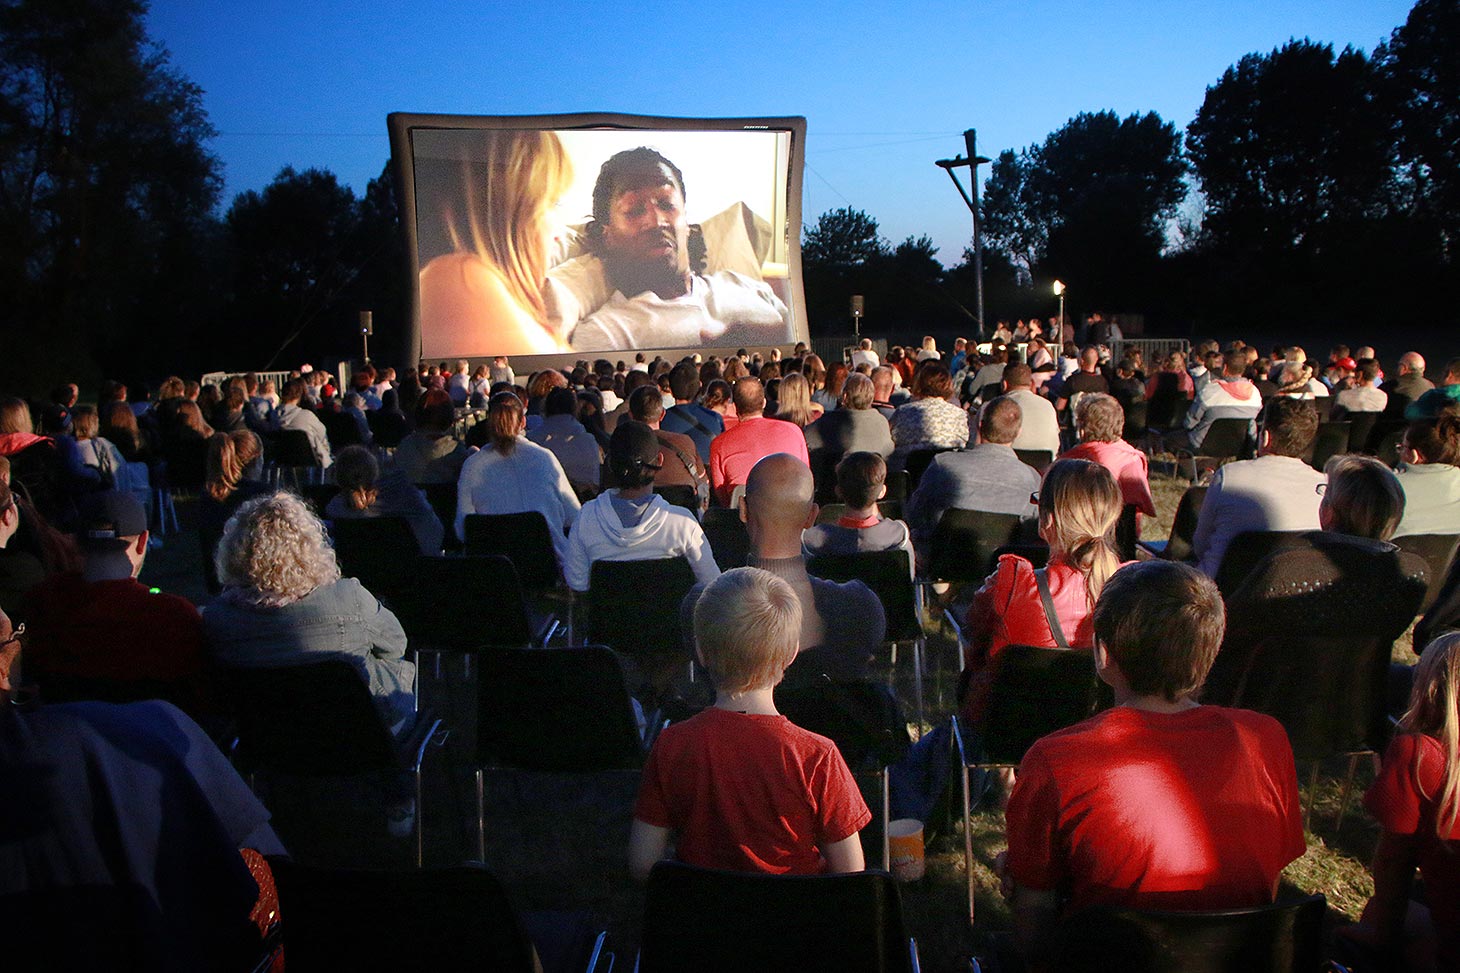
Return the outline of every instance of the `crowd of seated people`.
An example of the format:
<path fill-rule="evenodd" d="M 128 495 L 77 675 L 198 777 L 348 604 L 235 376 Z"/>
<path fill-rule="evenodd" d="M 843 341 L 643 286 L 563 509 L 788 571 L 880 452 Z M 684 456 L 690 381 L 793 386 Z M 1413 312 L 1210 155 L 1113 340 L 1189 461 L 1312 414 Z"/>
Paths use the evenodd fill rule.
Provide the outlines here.
<path fill-rule="evenodd" d="M 1275 872 L 1301 852 L 1291 754 L 1276 723 L 1199 704 L 1198 690 L 1222 637 L 1220 598 L 1209 584 L 1242 531 L 1310 531 L 1309 544 L 1392 551 L 1391 539 L 1460 531 L 1460 359 L 1429 384 L 1421 357 L 1406 353 L 1389 374 L 1371 349 L 1334 347 L 1325 365 L 1290 347 L 1266 356 L 1240 342 L 1166 354 L 1149 374 L 1137 348 L 1050 344 L 1025 325 L 1027 358 L 1010 335 L 984 352 L 962 340 L 946 358 L 932 341 L 828 364 L 806 351 L 575 364 L 517 377 L 504 361 L 471 373 L 470 362 L 354 372 L 347 382 L 310 368 L 279 381 L 239 374 L 209 392 L 177 377 L 135 398 L 117 381 L 103 384 L 93 405 L 65 386 L 46 403 L 0 400 L 0 609 L 24 624 L 33 681 L 59 698 L 89 681 L 173 684 L 168 699 L 207 724 L 213 705 L 203 663 L 280 666 L 322 652 L 351 658 L 392 728 L 415 710 L 415 674 L 404 631 L 389 607 L 339 569 L 327 522 L 402 516 L 426 555 L 464 538 L 471 514 L 542 513 L 567 587 L 585 592 L 595 561 L 685 557 L 699 583 L 673 606 L 715 692 L 713 706 L 661 736 L 644 778 L 630 850 L 636 875 L 674 847 L 685 862 L 766 871 L 849 871 L 863 867 L 858 833 L 869 817 L 834 748 L 777 716 L 771 691 L 784 677 L 797 686 L 865 677 L 888 623 L 870 587 L 808 575 L 809 557 L 903 548 L 923 572 L 943 512 L 957 508 L 1022 517 L 1042 542 L 1041 562 L 1006 553 L 971 596 L 959 710 L 976 725 L 1004 645 L 1092 648 L 1118 709 L 1037 748 L 1011 783 L 1009 876 L 1020 935 L 1037 963 L 1044 925 L 1091 903 L 1208 909 L 1272 901 Z M 1452 577 L 1422 624 L 1433 644 L 1413 674 L 1412 703 L 1367 803 L 1384 829 L 1373 901 L 1353 941 L 1376 949 L 1414 948 L 1416 933 L 1439 931 L 1441 956 L 1453 956 L 1456 779 L 1454 643 L 1460 600 Z M 1200 763 L 1193 789 L 1218 776 L 1267 779 L 1272 791 L 1244 790 L 1272 848 L 1228 853 L 1233 874 L 1128 879 L 1143 823 L 1128 821 L 1086 850 L 1085 813 L 1097 820 L 1131 796 L 1092 787 L 1071 807 L 1066 786 L 1157 753 Z M 1151 449 L 1198 449 L 1215 419 L 1250 421 L 1249 453 L 1208 472 L 1194 538 L 1197 572 L 1170 564 L 1122 566 L 1113 536 L 1124 506 L 1152 517 Z M 211 601 L 202 608 L 139 583 L 152 534 L 148 473 L 154 484 L 195 491 Z M 1373 458 L 1375 437 L 1315 470 L 1312 450 L 1320 422 L 1371 413 L 1398 437 L 1397 470 Z M 279 430 L 299 430 L 336 493 L 307 500 L 272 486 L 266 471 Z M 748 560 L 719 564 L 699 520 L 715 505 L 745 525 Z M 1414 869 L 1423 871 L 1432 926 L 1404 924 Z M 822 803 L 816 820 L 781 813 L 809 789 Z M 455 490 L 455 520 L 427 500 L 426 489 Z M 693 488 L 693 509 L 666 503 L 655 488 Z M 819 525 L 817 500 L 835 496 L 845 505 L 838 519 Z M 1029 835 L 1069 827 L 1069 842 L 1042 848 Z M 1192 835 L 1149 825 L 1179 853 Z M 1114 738 L 1142 741 L 1132 754 L 1100 749 Z M 883 516 L 885 500 L 903 501 L 907 522 Z M 767 765 L 805 768 L 784 780 L 758 771 Z M 765 842 L 762 812 L 789 832 Z M 1230 736 L 1246 741 L 1235 756 L 1217 745 Z M 1190 806 L 1208 811 L 1213 796 L 1201 791 Z"/>

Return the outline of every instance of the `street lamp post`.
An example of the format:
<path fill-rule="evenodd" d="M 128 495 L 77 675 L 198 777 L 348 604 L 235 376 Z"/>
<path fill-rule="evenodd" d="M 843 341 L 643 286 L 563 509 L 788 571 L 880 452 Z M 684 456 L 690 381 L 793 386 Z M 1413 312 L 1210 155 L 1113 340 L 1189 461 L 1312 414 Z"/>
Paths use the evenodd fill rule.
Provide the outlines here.
<path fill-rule="evenodd" d="M 1052 290 L 1059 300 L 1059 310 L 1058 325 L 1060 330 L 1058 336 L 1054 336 L 1058 342 L 1063 343 L 1064 311 L 1064 306 L 1066 286 L 1062 281 L 1056 279 L 1053 284 Z"/>

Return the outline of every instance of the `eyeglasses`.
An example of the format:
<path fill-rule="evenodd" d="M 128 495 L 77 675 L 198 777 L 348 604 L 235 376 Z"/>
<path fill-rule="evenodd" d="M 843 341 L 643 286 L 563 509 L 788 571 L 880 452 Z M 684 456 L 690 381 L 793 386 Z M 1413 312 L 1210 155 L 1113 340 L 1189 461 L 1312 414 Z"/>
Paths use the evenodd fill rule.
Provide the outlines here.
<path fill-rule="evenodd" d="M 1327 482 L 1320 482 L 1315 485 L 1315 493 L 1320 496 L 1324 495 L 1328 486 Z"/>
<path fill-rule="evenodd" d="M 20 642 L 21 636 L 25 634 L 26 626 L 24 621 L 14 628 L 10 637 L 0 642 L 0 651 L 11 644 Z"/>
<path fill-rule="evenodd" d="M 1040 493 L 1037 491 L 1031 493 L 1029 497 L 1029 503 L 1037 506 L 1039 503 Z"/>

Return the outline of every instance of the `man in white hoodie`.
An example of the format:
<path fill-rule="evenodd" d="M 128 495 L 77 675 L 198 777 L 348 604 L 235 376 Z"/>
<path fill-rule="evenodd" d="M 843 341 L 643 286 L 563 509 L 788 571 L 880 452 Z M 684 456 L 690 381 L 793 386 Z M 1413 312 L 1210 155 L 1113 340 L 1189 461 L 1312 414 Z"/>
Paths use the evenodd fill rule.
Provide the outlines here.
<path fill-rule="evenodd" d="M 592 562 L 599 560 L 648 560 L 684 556 L 699 582 L 709 583 L 721 574 L 701 526 L 687 510 L 670 504 L 653 492 L 654 475 L 663 465 L 661 446 L 652 429 L 644 423 L 626 419 L 619 422 L 609 443 L 609 466 L 622 486 L 605 492 L 583 506 L 568 540 L 568 553 L 563 566 L 568 585 L 577 592 L 588 591 Z"/>
<path fill-rule="evenodd" d="M 1185 430 L 1179 430 L 1167 439 L 1168 448 L 1182 447 L 1199 448 L 1204 441 L 1208 430 L 1218 418 L 1245 418 L 1253 421 L 1249 435 L 1256 436 L 1255 420 L 1262 408 L 1261 396 L 1255 385 L 1244 377 L 1246 357 L 1234 356 L 1224 361 L 1222 375 L 1201 386 L 1185 418 Z"/>

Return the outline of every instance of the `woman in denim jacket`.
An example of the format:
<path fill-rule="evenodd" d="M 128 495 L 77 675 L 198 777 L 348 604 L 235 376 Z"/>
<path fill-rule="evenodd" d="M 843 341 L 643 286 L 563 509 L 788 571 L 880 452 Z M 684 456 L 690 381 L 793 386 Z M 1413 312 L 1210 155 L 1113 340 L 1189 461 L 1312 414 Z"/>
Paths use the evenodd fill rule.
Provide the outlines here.
<path fill-rule="evenodd" d="M 397 618 L 355 579 L 342 578 L 323 523 L 294 495 L 282 492 L 247 501 L 227 523 L 215 558 L 223 593 L 202 611 L 213 659 L 228 666 L 287 666 L 333 655 L 347 658 L 357 666 L 389 727 L 395 728 L 411 718 L 415 707 L 415 666 L 404 658 L 408 639 Z"/>

